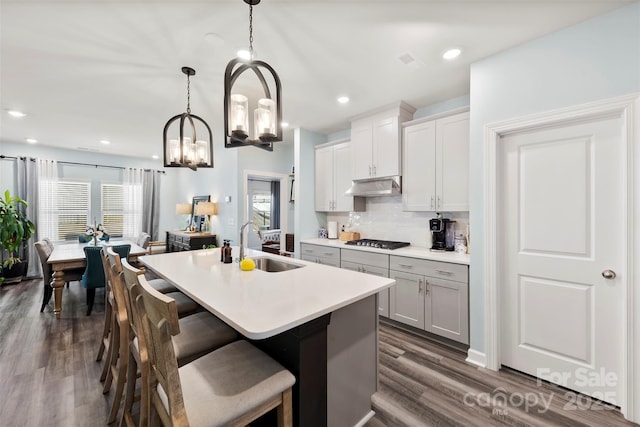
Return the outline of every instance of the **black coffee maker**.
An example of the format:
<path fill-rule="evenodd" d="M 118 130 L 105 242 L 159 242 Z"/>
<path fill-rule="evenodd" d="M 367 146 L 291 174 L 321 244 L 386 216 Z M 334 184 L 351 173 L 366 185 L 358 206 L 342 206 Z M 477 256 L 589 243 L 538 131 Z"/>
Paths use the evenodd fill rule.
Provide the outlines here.
<path fill-rule="evenodd" d="M 454 251 L 455 221 L 446 218 L 442 218 L 441 214 L 437 214 L 437 218 L 433 218 L 429 220 L 429 225 L 432 236 L 432 245 L 431 250 L 438 251 Z"/>

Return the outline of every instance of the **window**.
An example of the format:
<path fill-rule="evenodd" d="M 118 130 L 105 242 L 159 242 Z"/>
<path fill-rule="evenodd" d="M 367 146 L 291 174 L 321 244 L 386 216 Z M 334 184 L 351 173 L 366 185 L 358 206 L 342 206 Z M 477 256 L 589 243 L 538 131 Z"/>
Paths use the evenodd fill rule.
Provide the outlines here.
<path fill-rule="evenodd" d="M 252 200 L 253 222 L 258 225 L 262 229 L 270 229 L 271 203 L 272 199 L 270 193 L 261 193 L 257 192 L 252 194 Z"/>
<path fill-rule="evenodd" d="M 109 235 L 122 236 L 123 234 L 125 209 L 124 202 L 124 186 L 117 184 L 102 184 L 101 187 L 102 223 L 104 226 L 106 231 Z"/>
<path fill-rule="evenodd" d="M 86 233 L 86 227 L 90 222 L 90 203 L 91 185 L 89 182 L 69 181 L 61 181 L 54 183 L 47 181 L 43 181 L 40 191 L 40 201 L 41 208 L 45 213 L 45 217 L 49 218 L 54 224 L 48 224 L 41 228 L 52 230 L 51 237 L 56 240 L 76 239 L 78 235 Z M 52 195 L 54 196 L 52 200 L 48 199 Z M 57 186 L 57 191 L 53 188 Z"/>

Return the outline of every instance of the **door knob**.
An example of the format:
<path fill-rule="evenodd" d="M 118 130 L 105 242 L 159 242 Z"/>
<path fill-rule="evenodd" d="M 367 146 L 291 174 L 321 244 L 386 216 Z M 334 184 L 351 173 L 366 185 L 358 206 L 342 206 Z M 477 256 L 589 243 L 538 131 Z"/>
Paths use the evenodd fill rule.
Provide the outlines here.
<path fill-rule="evenodd" d="M 616 273 L 612 270 L 608 269 L 602 271 L 602 276 L 606 279 L 613 279 L 616 277 Z"/>

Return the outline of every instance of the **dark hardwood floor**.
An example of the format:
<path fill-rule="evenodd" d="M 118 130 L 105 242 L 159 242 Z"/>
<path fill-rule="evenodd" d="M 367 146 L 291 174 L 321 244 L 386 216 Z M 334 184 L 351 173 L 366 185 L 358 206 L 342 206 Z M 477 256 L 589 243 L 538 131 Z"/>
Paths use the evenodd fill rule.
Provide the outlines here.
<path fill-rule="evenodd" d="M 548 384 L 537 386 L 535 380 L 509 369 L 496 372 L 479 369 L 464 362 L 465 354 L 386 325 L 381 325 L 380 348 L 380 390 L 372 399 L 376 416 L 367 423 L 367 427 L 436 425 L 441 426 L 485 426 L 498 425 L 537 426 L 626 426 L 635 425 L 624 420 L 618 411 L 605 409 L 599 402 L 581 403 L 590 406 L 590 410 L 568 410 L 564 408 L 570 402 L 564 396 L 567 391 Z M 39 312 L 42 295 L 42 280 L 33 280 L 0 287 L 0 426 L 104 426 L 111 395 L 102 395 L 102 385 L 99 381 L 101 366 L 95 359 L 103 324 L 104 305 L 103 292 L 98 291 L 92 315 L 86 317 L 85 290 L 75 281 L 64 291 L 62 319 L 55 320 L 52 301 L 43 314 Z M 526 409 L 519 399 L 511 398 L 517 404 L 504 407 L 488 406 L 486 398 L 501 392 L 509 396 L 537 397 L 539 403 Z M 543 396 L 546 402 L 552 397 L 550 410 L 544 410 Z"/>
<path fill-rule="evenodd" d="M 465 362 L 466 354 L 391 326 L 380 324 L 380 360 L 379 391 L 371 398 L 376 415 L 365 427 L 396 426 L 611 426 L 638 426 L 633 423 L 626 421 L 617 409 L 549 383 L 538 384 L 535 379 L 516 371 L 505 369 L 496 372 L 479 368 Z"/>

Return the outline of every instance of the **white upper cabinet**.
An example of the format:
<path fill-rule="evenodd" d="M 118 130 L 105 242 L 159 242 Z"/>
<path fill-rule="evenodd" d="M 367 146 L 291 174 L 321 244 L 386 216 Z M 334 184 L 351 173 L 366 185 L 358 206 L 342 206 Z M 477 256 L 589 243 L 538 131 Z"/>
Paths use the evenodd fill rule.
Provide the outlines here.
<path fill-rule="evenodd" d="M 409 125 L 403 129 L 403 209 L 407 211 L 423 211 L 446 212 L 469 211 L 469 112 Z"/>
<path fill-rule="evenodd" d="M 316 148 L 315 155 L 315 207 L 316 211 L 338 211 L 342 212 L 361 211 L 365 209 L 365 200 L 359 197 L 347 196 L 344 194 L 351 186 L 351 169 L 352 165 L 351 156 L 351 146 L 349 142 L 342 143 Z"/>
<path fill-rule="evenodd" d="M 356 180 L 396 176 L 401 175 L 400 124 L 411 119 L 415 109 L 406 103 L 402 102 L 392 107 L 385 107 L 377 112 L 355 118 L 352 122 L 351 134 L 353 171 L 352 179 Z"/>

